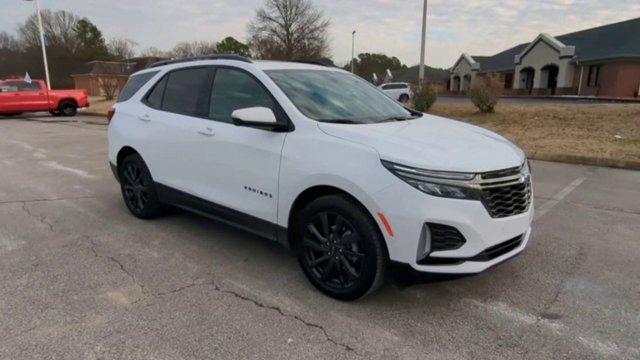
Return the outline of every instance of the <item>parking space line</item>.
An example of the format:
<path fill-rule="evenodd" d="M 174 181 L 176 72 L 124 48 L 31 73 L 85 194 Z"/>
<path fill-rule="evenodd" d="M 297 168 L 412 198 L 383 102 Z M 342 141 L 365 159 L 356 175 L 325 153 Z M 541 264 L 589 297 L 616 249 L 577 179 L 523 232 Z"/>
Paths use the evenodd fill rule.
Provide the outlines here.
<path fill-rule="evenodd" d="M 551 198 L 541 205 L 540 208 L 535 211 L 534 221 L 537 221 L 554 207 L 579 186 L 592 174 L 592 171 L 588 171 L 584 176 L 578 178 L 573 181 L 568 185 L 562 189 Z"/>

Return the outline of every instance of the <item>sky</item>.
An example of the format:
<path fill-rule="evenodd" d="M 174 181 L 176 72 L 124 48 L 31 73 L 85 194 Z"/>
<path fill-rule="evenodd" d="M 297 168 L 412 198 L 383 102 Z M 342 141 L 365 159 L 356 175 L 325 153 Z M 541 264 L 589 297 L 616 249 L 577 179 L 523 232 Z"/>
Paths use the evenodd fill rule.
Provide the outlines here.
<path fill-rule="evenodd" d="M 491 55 L 523 42 L 531 41 L 541 32 L 557 35 L 633 18 L 640 17 L 640 0 L 428 0 L 426 63 L 431 66 L 449 68 L 463 52 L 473 55 Z M 41 7 L 56 10 L 66 10 L 90 19 L 102 30 L 105 38 L 119 37 L 130 38 L 139 44 L 137 51 L 150 46 L 169 51 L 177 42 L 199 40 L 218 41 L 229 35 L 246 42 L 246 27 L 263 1 L 256 0 L 40 0 Z M 336 64 L 345 64 L 351 56 L 351 32 L 356 29 L 355 54 L 363 52 L 380 52 L 395 56 L 408 65 L 419 63 L 422 0 L 312 0 L 322 10 L 331 23 L 329 34 L 331 54 Z M 17 28 L 35 9 L 35 3 L 21 0 L 0 0 L 0 30 L 14 33 Z"/>

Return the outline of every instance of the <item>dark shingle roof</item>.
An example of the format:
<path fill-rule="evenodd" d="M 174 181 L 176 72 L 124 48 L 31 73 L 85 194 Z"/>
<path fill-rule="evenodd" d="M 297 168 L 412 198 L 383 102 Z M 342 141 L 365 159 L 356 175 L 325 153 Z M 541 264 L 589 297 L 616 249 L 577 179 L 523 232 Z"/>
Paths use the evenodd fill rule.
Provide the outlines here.
<path fill-rule="evenodd" d="M 640 58 L 640 18 L 637 18 L 629 20 L 558 36 L 555 38 L 567 45 L 572 45 L 576 47 L 575 59 L 579 61 L 600 60 L 618 58 Z"/>
<path fill-rule="evenodd" d="M 402 70 L 398 70 L 393 72 L 393 82 L 399 82 L 418 83 L 419 73 L 419 64 Z M 425 77 L 428 82 L 445 82 L 449 80 L 450 74 L 448 70 L 426 66 L 425 69 Z"/>
<path fill-rule="evenodd" d="M 494 55 L 486 58 L 485 60 L 481 62 L 480 73 L 491 72 L 497 72 L 504 71 L 513 70 L 515 66 L 514 63 L 515 56 L 524 50 L 529 43 L 523 43 Z"/>
<path fill-rule="evenodd" d="M 107 74 L 112 75 L 128 75 L 132 73 L 132 65 L 124 62 L 98 61 L 92 61 L 85 64 L 78 69 L 73 73 L 76 75 L 83 75 L 87 74 L 96 75 L 103 75 Z"/>
<path fill-rule="evenodd" d="M 571 45 L 576 47 L 575 60 L 582 61 L 601 60 L 619 58 L 640 58 L 640 41 L 638 37 L 640 33 L 640 18 L 625 21 L 584 30 L 554 37 L 565 45 Z M 480 73 L 507 71 L 515 69 L 515 56 L 521 53 L 530 43 L 523 43 L 480 61 L 474 56 L 475 60 L 481 63 Z"/>

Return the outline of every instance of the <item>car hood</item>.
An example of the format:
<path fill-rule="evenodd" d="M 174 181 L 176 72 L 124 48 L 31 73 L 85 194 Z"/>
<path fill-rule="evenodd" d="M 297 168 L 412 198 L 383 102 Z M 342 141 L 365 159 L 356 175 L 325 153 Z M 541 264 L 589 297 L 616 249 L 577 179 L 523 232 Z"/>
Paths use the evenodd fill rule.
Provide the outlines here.
<path fill-rule="evenodd" d="M 519 166 L 526 160 L 523 151 L 501 136 L 488 130 L 461 122 L 426 114 L 420 118 L 412 120 L 359 125 L 319 123 L 319 128 L 326 134 L 357 143 L 373 147 L 383 160 L 420 168 L 434 170 L 469 172 L 481 172 L 497 170 Z"/>

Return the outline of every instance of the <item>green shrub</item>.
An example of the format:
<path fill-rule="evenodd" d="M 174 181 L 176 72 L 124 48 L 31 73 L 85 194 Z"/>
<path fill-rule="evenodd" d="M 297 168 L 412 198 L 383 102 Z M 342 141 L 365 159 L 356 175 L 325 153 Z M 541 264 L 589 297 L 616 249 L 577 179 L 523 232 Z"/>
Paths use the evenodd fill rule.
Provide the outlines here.
<path fill-rule="evenodd" d="M 468 95 L 472 103 L 483 113 L 493 113 L 498 100 L 501 92 L 496 88 L 491 86 L 491 84 L 489 80 L 478 78 L 472 83 L 468 91 Z"/>
<path fill-rule="evenodd" d="M 424 86 L 421 88 L 416 88 L 414 91 L 413 103 L 414 107 L 417 111 L 425 112 L 429 110 L 436 101 L 438 96 L 437 92 L 435 88 L 431 86 Z"/>

